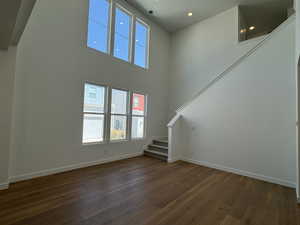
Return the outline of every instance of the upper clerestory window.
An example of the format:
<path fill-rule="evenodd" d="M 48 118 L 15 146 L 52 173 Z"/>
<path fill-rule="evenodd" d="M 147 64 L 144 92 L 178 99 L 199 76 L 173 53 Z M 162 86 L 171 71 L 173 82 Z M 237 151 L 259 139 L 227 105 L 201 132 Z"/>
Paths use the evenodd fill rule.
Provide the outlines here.
<path fill-rule="evenodd" d="M 88 31 L 87 46 L 98 51 L 114 56 L 114 57 L 130 63 L 148 70 L 149 64 L 149 44 L 150 28 L 147 24 L 120 5 L 111 0 L 89 0 L 90 3 L 89 8 Z"/>

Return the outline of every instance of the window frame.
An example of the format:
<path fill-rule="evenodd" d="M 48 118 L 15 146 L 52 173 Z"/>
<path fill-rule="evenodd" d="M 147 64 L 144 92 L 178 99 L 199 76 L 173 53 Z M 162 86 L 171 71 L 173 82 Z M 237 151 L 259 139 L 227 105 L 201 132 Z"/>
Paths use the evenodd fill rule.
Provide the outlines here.
<path fill-rule="evenodd" d="M 146 138 L 147 136 L 146 132 L 147 130 L 147 124 L 148 106 L 148 95 L 145 94 L 140 92 L 134 91 L 132 91 L 130 97 L 131 101 L 130 108 L 130 136 L 131 140 L 142 140 Z M 134 94 L 143 95 L 144 97 L 144 115 L 134 115 L 132 111 L 133 107 L 133 96 Z M 132 123 L 133 117 L 137 117 L 142 118 L 144 119 L 143 136 L 144 137 L 140 137 L 134 138 L 132 136 Z"/>
<path fill-rule="evenodd" d="M 107 29 L 108 29 L 107 36 L 107 52 L 106 52 L 93 48 L 88 45 L 89 37 L 89 31 L 90 13 L 89 9 L 90 11 L 91 0 L 89 0 L 88 5 L 88 13 L 87 26 L 86 43 L 87 48 L 97 52 L 99 52 L 103 54 L 109 55 L 111 54 L 111 50 L 113 31 L 112 27 L 113 23 L 114 15 L 113 16 L 114 1 L 112 0 L 103 0 L 106 1 L 109 3 L 109 12 L 108 16 L 109 16 L 108 20 L 108 24 Z"/>
<path fill-rule="evenodd" d="M 131 91 L 127 89 L 122 88 L 112 87 L 94 82 L 84 81 L 83 85 L 82 102 L 82 113 L 81 142 L 83 146 L 97 145 L 102 144 L 109 144 L 132 141 L 138 141 L 146 139 L 147 135 L 146 131 L 147 131 L 148 104 L 148 95 L 138 91 Z M 95 142 L 83 142 L 84 122 L 84 116 L 87 114 L 104 115 L 103 137 L 103 141 Z M 89 113 L 84 111 L 85 101 L 85 85 L 88 84 L 93 85 L 105 88 L 104 111 L 103 113 Z M 126 139 L 112 140 L 110 139 L 111 129 L 111 118 L 113 115 L 118 116 L 126 116 Z M 126 114 L 111 113 L 112 95 L 112 91 L 113 89 L 127 92 Z M 144 128 L 143 137 L 139 138 L 132 138 L 132 117 L 140 117 L 144 118 Z M 144 115 L 135 115 L 132 113 L 133 105 L 133 94 L 137 94 L 145 96 L 144 107 Z"/>
<path fill-rule="evenodd" d="M 151 29 L 149 25 L 143 20 L 138 17 L 135 17 L 134 24 L 134 29 L 133 46 L 134 51 L 133 58 L 133 65 L 134 65 L 140 68 L 147 70 L 149 69 L 149 65 L 150 51 L 150 47 L 149 49 L 150 43 L 150 31 Z M 136 53 L 135 55 L 136 35 L 136 24 L 137 22 L 141 23 L 143 25 L 147 28 L 147 33 L 146 48 L 146 53 L 145 57 L 146 57 L 145 67 L 140 66 L 136 64 L 135 65 L 135 61 Z"/>
<path fill-rule="evenodd" d="M 129 123 L 130 113 L 129 114 L 130 108 L 130 99 L 131 93 L 129 90 L 121 88 L 110 87 L 109 90 L 109 97 L 108 102 L 109 100 L 108 116 L 109 120 L 108 118 L 109 123 L 108 126 L 109 130 L 107 132 L 108 139 L 107 140 L 108 142 L 113 143 L 129 141 L 131 139 L 129 131 L 130 129 Z M 126 128 L 125 132 L 126 134 L 126 138 L 124 139 L 111 140 L 111 120 L 112 116 L 122 116 L 126 117 Z M 111 112 L 112 96 L 112 90 L 117 90 L 127 92 L 126 107 L 126 114 L 114 113 Z"/>
<path fill-rule="evenodd" d="M 107 129 L 108 113 L 108 86 L 100 84 L 95 83 L 93 82 L 85 81 L 83 85 L 83 95 L 82 114 L 82 126 L 81 139 L 82 145 L 90 145 L 103 144 L 107 142 Z M 104 116 L 103 135 L 103 139 L 102 141 L 90 142 L 84 142 L 83 138 L 84 130 L 84 121 L 85 115 L 102 115 Z M 87 112 L 86 113 L 84 109 L 85 105 L 85 88 L 86 84 L 92 85 L 100 87 L 103 87 L 105 92 L 104 97 L 104 108 L 103 113 Z"/>
<path fill-rule="evenodd" d="M 132 64 L 133 58 L 133 50 L 132 46 L 133 40 L 133 34 L 134 30 L 133 30 L 135 19 L 135 17 L 133 13 L 132 13 L 119 3 L 115 2 L 114 1 L 113 8 L 113 13 L 112 15 L 114 19 L 112 27 L 111 43 L 113 43 L 111 49 L 110 55 L 115 58 L 115 59 L 120 60 L 123 62 L 128 62 L 126 63 Z M 128 53 L 128 61 L 117 57 L 114 54 L 115 40 L 116 32 L 115 28 L 116 24 L 116 10 L 119 9 L 125 13 L 130 16 L 130 25 L 129 34 Z"/>
<path fill-rule="evenodd" d="M 138 68 L 143 70 L 148 71 L 150 66 L 150 47 L 151 31 L 151 27 L 143 18 L 142 20 L 140 16 L 136 16 L 136 13 L 132 12 L 133 11 L 128 9 L 127 10 L 128 6 L 124 6 L 124 3 L 122 3 L 117 0 L 107 0 L 110 4 L 109 23 L 108 30 L 109 28 L 108 35 L 108 41 L 107 52 L 105 52 L 92 48 L 87 45 L 88 41 L 88 24 L 87 26 L 86 44 L 88 48 L 89 49 L 93 51 L 102 53 L 103 54 L 108 55 L 112 57 L 116 60 L 124 63 L 124 62 L 132 65 Z M 129 59 L 128 61 L 118 58 L 114 56 L 114 51 L 115 29 L 115 16 L 116 8 L 119 8 L 126 13 L 131 16 L 130 36 L 129 45 Z M 135 54 L 135 37 L 136 23 L 137 21 L 141 23 L 146 26 L 148 30 L 147 41 L 147 55 L 146 66 L 145 68 L 135 64 L 134 62 Z M 89 24 L 89 11 L 88 12 L 88 22 Z M 89 5 L 90 7 L 90 2 Z M 88 9 L 89 10 L 89 6 Z"/>

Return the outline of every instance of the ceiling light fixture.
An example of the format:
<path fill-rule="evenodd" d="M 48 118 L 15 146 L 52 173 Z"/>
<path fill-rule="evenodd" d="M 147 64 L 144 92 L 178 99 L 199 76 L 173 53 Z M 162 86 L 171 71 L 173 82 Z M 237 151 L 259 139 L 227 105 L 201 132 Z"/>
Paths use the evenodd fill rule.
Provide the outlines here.
<path fill-rule="evenodd" d="M 191 12 L 189 12 L 188 15 L 190 17 L 194 14 Z"/>
<path fill-rule="evenodd" d="M 245 29 L 241 29 L 240 32 L 241 34 L 246 33 L 247 30 Z"/>
<path fill-rule="evenodd" d="M 250 28 L 249 26 L 249 30 L 254 30 L 255 28 L 255 26 L 251 26 Z"/>

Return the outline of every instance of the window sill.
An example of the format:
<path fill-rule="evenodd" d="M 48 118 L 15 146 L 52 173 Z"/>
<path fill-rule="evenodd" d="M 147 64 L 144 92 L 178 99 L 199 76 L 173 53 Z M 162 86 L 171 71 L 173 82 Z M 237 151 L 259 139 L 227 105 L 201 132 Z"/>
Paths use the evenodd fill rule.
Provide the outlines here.
<path fill-rule="evenodd" d="M 99 142 L 83 143 L 82 142 L 82 146 L 88 146 L 103 145 L 115 144 L 128 142 L 129 144 L 129 142 L 144 141 L 146 140 L 146 137 L 142 138 L 136 138 L 129 140 L 128 139 L 124 140 L 109 141 Z"/>

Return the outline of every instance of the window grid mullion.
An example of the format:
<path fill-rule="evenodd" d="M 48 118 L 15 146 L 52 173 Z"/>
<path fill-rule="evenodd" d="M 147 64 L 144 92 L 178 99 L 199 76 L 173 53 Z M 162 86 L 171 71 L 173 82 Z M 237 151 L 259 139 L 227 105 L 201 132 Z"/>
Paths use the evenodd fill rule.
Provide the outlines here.
<path fill-rule="evenodd" d="M 110 39 L 110 48 L 109 55 L 113 56 L 114 54 L 114 48 L 115 42 L 114 44 L 115 34 L 115 18 L 116 4 L 115 2 L 111 0 L 111 22 L 110 26 L 111 30 Z"/>
<path fill-rule="evenodd" d="M 112 96 L 111 98 L 112 94 L 112 88 L 108 88 L 108 96 L 107 111 L 107 133 L 106 131 L 107 142 L 110 142 L 111 140 L 110 141 L 111 125 L 111 104 Z"/>
<path fill-rule="evenodd" d="M 129 92 L 128 97 L 128 137 L 130 141 L 132 138 L 131 131 L 132 133 L 132 100 L 133 92 Z"/>
<path fill-rule="evenodd" d="M 130 47 L 131 51 L 130 60 L 131 64 L 134 64 L 135 58 L 135 39 L 136 27 L 135 23 L 136 25 L 136 16 L 132 15 L 132 17 L 131 24 L 132 22 L 131 29 L 131 42 Z"/>

